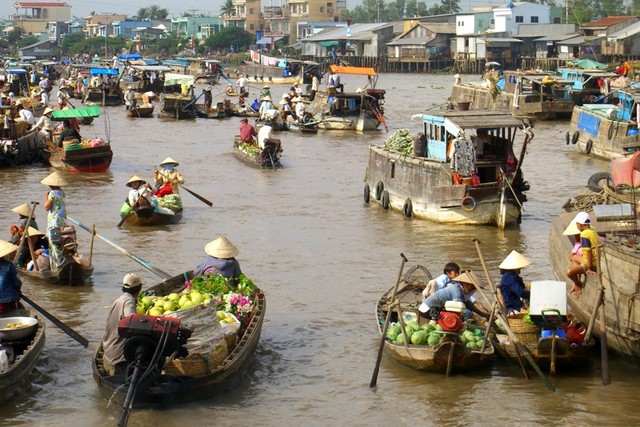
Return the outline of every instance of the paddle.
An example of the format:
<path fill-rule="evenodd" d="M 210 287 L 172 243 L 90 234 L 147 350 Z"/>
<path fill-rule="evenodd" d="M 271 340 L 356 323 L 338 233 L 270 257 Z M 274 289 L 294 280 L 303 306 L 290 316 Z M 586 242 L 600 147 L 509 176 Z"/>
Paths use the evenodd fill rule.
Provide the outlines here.
<path fill-rule="evenodd" d="M 21 294 L 21 298 L 53 323 L 72 338 L 85 347 L 88 347 L 88 340 L 82 336 L 77 332 L 57 318 L 34 302 L 24 294 Z"/>
<path fill-rule="evenodd" d="M 201 201 L 211 207 L 213 206 L 213 203 L 207 199 L 200 195 L 187 188 L 180 184 L 181 189 L 182 188 Z"/>
<path fill-rule="evenodd" d="M 78 221 L 70 217 L 67 217 L 67 221 L 68 220 L 105 242 L 124 254 L 163 279 L 166 280 L 173 276 L 161 270 L 156 267 L 151 263 L 144 260 L 135 255 L 131 254 L 130 252 L 94 231 Z"/>
<path fill-rule="evenodd" d="M 132 210 L 122 217 L 122 218 L 117 225 L 117 228 L 120 228 L 126 220 L 134 211 Z"/>
<path fill-rule="evenodd" d="M 372 388 L 376 386 L 378 374 L 385 342 L 386 336 L 387 331 L 390 320 L 391 314 L 393 310 L 392 307 L 388 307 L 388 309 L 386 317 L 381 336 L 381 339 L 378 351 L 375 368 L 372 377 L 369 387 Z M 397 292 L 402 276 L 404 266 L 407 261 L 407 259 L 404 254 L 401 253 L 400 255 L 402 259 L 401 266 L 398 275 L 397 280 L 392 293 L 391 297 L 389 301 L 391 302 L 395 302 Z"/>
<path fill-rule="evenodd" d="M 30 213 L 25 223 L 25 228 L 18 244 L 18 249 L 14 258 L 13 263 L 15 264 L 18 260 L 19 255 L 21 251 L 22 246 L 25 241 L 30 242 L 24 238 L 28 237 L 28 229 L 34 214 L 35 208 L 40 203 L 36 201 L 32 201 L 31 204 L 32 204 L 31 208 Z M 35 259 L 34 262 L 35 264 Z"/>

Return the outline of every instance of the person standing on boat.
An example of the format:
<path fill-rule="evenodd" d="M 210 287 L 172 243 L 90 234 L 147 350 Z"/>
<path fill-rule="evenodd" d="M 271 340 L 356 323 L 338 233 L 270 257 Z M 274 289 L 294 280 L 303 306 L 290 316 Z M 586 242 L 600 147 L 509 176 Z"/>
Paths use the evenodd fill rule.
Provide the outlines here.
<path fill-rule="evenodd" d="M 145 180 L 135 175 L 125 184 L 132 189 L 129 192 L 127 200 L 132 209 L 139 206 L 151 206 L 154 193 L 150 186 Z"/>
<path fill-rule="evenodd" d="M 44 185 L 49 186 L 49 190 L 46 193 L 44 199 L 44 207 L 48 214 L 47 221 L 47 236 L 49 241 L 51 268 L 54 271 L 58 269 L 59 264 L 62 260 L 62 252 L 60 247 L 53 243 L 55 239 L 53 234 L 57 232 L 60 227 L 66 226 L 66 209 L 64 199 L 65 195 L 63 191 L 60 187 L 68 185 L 67 181 L 56 171 L 40 181 Z"/>
<path fill-rule="evenodd" d="M 167 194 L 179 194 L 179 185 L 184 183 L 184 179 L 180 172 L 175 169 L 179 164 L 178 162 L 169 157 L 168 157 L 160 163 L 160 169 L 154 168 L 154 181 L 157 189 L 156 194 L 157 197 L 162 197 Z"/>
<path fill-rule="evenodd" d="M 211 108 L 212 102 L 212 90 L 211 86 L 207 86 L 209 87 L 202 89 L 202 91 L 204 98 L 203 106 L 207 111 Z"/>
<path fill-rule="evenodd" d="M 18 112 L 19 118 L 23 120 L 30 125 L 34 125 L 35 123 L 35 118 L 33 113 L 30 109 L 26 108 L 25 107 L 20 100 L 16 103 L 16 107 Z"/>
<path fill-rule="evenodd" d="M 530 292 L 527 290 L 523 280 L 520 276 L 521 269 L 530 265 L 531 261 L 516 251 L 514 249 L 503 261 L 499 266 L 501 274 L 500 288 L 504 302 L 505 308 L 508 314 L 519 314 L 524 306 L 523 299 L 528 300 L 530 297 Z"/>
<path fill-rule="evenodd" d="M 247 118 L 242 118 L 240 126 L 240 138 L 242 142 L 249 143 L 255 143 L 255 138 L 257 134 L 254 127 L 249 123 Z"/>
<path fill-rule="evenodd" d="M 228 279 L 234 288 L 237 284 L 237 280 L 242 273 L 239 263 L 235 258 L 239 252 L 238 248 L 231 243 L 226 236 L 221 236 L 216 239 L 208 243 L 203 249 L 207 255 L 195 268 L 193 273 L 195 277 L 202 274 L 218 274 Z"/>
<path fill-rule="evenodd" d="M 52 127 L 51 115 L 54 110 L 50 107 L 46 107 L 42 115 L 35 124 L 33 128 L 39 130 L 42 138 L 49 141 L 51 137 Z"/>
<path fill-rule="evenodd" d="M 264 125 L 266 126 L 262 126 L 258 132 L 257 139 L 258 137 L 258 145 L 260 149 L 264 149 L 266 145 L 267 142 L 271 139 L 273 128 L 268 125 Z"/>
<path fill-rule="evenodd" d="M 304 122 L 303 117 L 304 119 L 305 109 L 305 105 L 302 100 L 303 99 L 298 96 L 297 96 L 292 99 L 292 102 L 295 102 L 295 115 L 298 121 L 298 123 L 302 123 Z"/>
<path fill-rule="evenodd" d="M 271 97 L 270 87 L 269 85 L 265 85 L 264 84 L 263 89 L 260 94 L 260 97 L 263 98 L 267 96 Z"/>
<path fill-rule="evenodd" d="M 317 92 L 319 88 L 320 83 L 318 77 L 314 74 L 316 73 L 309 73 L 311 77 L 311 91 L 309 97 L 309 101 L 313 101 Z"/>
<path fill-rule="evenodd" d="M 0 239 L 0 316 L 5 316 L 19 308 L 18 303 L 21 297 L 21 289 L 22 283 L 18 276 L 16 268 L 9 256 L 18 250 L 18 246 Z"/>
<path fill-rule="evenodd" d="M 598 247 L 600 244 L 600 240 L 595 229 L 591 227 L 591 222 L 590 215 L 586 212 L 579 212 L 576 216 L 574 220 L 580 233 L 580 238 L 582 254 L 582 264 L 575 268 L 570 269 L 571 275 L 568 274 L 569 279 L 573 281 L 573 286 L 569 293 L 575 293 L 577 298 L 581 295 L 584 284 L 580 278 L 580 274 L 597 275 L 597 265 Z"/>
<path fill-rule="evenodd" d="M 270 96 L 265 96 L 263 99 L 259 109 L 260 119 L 264 121 L 267 117 L 268 113 L 268 111 L 273 109 L 273 107 L 272 100 Z"/>
<path fill-rule="evenodd" d="M 132 86 L 128 85 L 130 86 L 127 86 L 127 91 L 124 96 L 124 100 L 126 108 L 126 110 L 129 110 L 135 108 L 136 103 L 135 98 L 135 94 Z"/>
<path fill-rule="evenodd" d="M 242 76 L 236 81 L 236 85 L 238 88 L 238 95 L 242 96 L 246 96 L 244 94 L 246 93 L 246 89 L 245 89 L 247 82 L 246 78 L 243 76 Z"/>
<path fill-rule="evenodd" d="M 9 242 L 13 244 L 19 244 L 20 240 L 25 229 L 30 226 L 36 229 L 38 228 L 37 224 L 35 220 L 35 211 L 27 225 L 27 220 L 31 212 L 31 208 L 28 204 L 24 203 L 11 209 L 11 210 L 19 215 L 19 221 L 17 225 L 11 225 L 11 237 Z"/>
<path fill-rule="evenodd" d="M 327 82 L 327 89 L 333 89 L 337 92 L 339 89 L 340 93 L 344 93 L 344 85 L 340 83 L 340 77 L 334 71 L 330 71 L 330 75 Z"/>
<path fill-rule="evenodd" d="M 126 339 L 120 336 L 118 332 L 118 323 L 123 319 L 136 313 L 136 299 L 140 293 L 142 288 L 142 282 L 139 276 L 133 273 L 129 273 L 124 276 L 122 284 L 122 293 L 114 302 L 107 318 L 105 334 L 102 339 L 104 355 L 103 356 L 103 367 L 105 371 L 109 376 L 118 375 L 124 375 L 127 368 L 127 363 L 124 356 L 124 347 Z"/>

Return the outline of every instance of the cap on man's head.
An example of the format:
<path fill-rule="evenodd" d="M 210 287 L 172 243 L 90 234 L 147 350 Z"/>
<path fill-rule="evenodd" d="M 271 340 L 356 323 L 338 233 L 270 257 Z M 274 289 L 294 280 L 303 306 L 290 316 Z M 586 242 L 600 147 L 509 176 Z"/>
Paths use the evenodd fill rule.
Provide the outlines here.
<path fill-rule="evenodd" d="M 576 216 L 574 220 L 577 224 L 586 225 L 590 225 L 591 223 L 590 215 L 586 212 L 579 212 Z"/>
<path fill-rule="evenodd" d="M 137 275 L 133 273 L 129 273 L 124 276 L 123 281 L 123 287 L 127 289 L 134 289 L 139 287 L 142 285 L 141 278 Z"/>

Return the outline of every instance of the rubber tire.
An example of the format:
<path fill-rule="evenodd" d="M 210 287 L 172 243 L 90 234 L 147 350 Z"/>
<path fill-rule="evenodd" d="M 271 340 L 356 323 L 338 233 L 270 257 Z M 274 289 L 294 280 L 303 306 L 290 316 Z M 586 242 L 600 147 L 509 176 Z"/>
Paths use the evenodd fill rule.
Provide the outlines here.
<path fill-rule="evenodd" d="M 385 190 L 382 192 L 381 199 L 381 205 L 384 210 L 388 210 L 390 205 L 389 194 L 387 190 Z"/>
<path fill-rule="evenodd" d="M 575 145 L 578 141 L 580 135 L 578 131 L 576 131 L 572 136 L 571 140 L 572 144 L 574 144 Z"/>
<path fill-rule="evenodd" d="M 593 142 L 591 139 L 589 139 L 586 144 L 585 147 L 585 152 L 588 156 L 591 153 Z"/>
<path fill-rule="evenodd" d="M 571 140 L 571 135 L 569 131 L 567 131 L 566 134 L 566 145 L 569 145 Z"/>
<path fill-rule="evenodd" d="M 590 190 L 598 193 L 603 191 L 604 185 L 601 185 L 601 182 L 607 180 L 611 181 L 612 177 L 610 173 L 606 172 L 599 172 L 592 175 L 588 180 L 587 186 Z"/>
<path fill-rule="evenodd" d="M 412 215 L 412 202 L 410 198 L 407 198 L 404 203 L 403 206 L 402 213 L 403 211 L 403 216 L 410 218 Z"/>
<path fill-rule="evenodd" d="M 366 185 L 365 183 L 363 195 L 364 197 L 364 203 L 367 204 L 370 202 L 370 187 L 367 183 Z"/>
<path fill-rule="evenodd" d="M 477 203 L 475 199 L 473 197 L 469 196 L 465 196 L 461 202 L 462 209 L 468 212 L 475 210 Z M 471 202 L 471 206 L 466 206 L 466 201 L 470 201 Z"/>
<path fill-rule="evenodd" d="M 384 184 L 380 180 L 376 185 L 375 192 L 375 196 L 376 200 L 380 200 L 384 189 Z"/>

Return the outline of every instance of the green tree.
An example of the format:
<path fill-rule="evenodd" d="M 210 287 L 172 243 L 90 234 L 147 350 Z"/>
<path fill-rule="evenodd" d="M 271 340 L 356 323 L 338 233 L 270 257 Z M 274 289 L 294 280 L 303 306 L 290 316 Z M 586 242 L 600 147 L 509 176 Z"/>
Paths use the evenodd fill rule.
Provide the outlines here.
<path fill-rule="evenodd" d="M 233 4 L 233 0 L 225 0 L 225 1 L 220 10 L 221 15 L 228 15 L 230 16 L 235 15 L 235 7 Z"/>
<path fill-rule="evenodd" d="M 435 5 L 428 10 L 428 14 L 433 15 L 445 14 L 460 13 L 462 10 L 460 6 L 460 0 L 441 0 L 440 5 Z"/>
<path fill-rule="evenodd" d="M 15 27 L 14 30 L 10 31 L 7 36 L 6 38 L 7 42 L 11 45 L 13 45 L 17 44 L 24 34 L 24 30 L 23 29 L 19 27 Z"/>
<path fill-rule="evenodd" d="M 362 4 L 357 6 L 353 10 L 346 12 L 346 17 L 352 19 L 354 23 L 363 23 L 384 22 L 386 17 L 388 16 L 387 4 L 382 0 L 364 0 Z"/>
<path fill-rule="evenodd" d="M 217 33 L 207 39 L 204 44 L 208 49 L 217 49 L 230 48 L 232 45 L 240 49 L 244 49 L 253 43 L 255 39 L 253 35 L 240 28 L 234 27 L 227 27 L 222 29 Z"/>
<path fill-rule="evenodd" d="M 640 15 L 640 0 L 632 0 L 627 13 L 634 16 Z"/>
<path fill-rule="evenodd" d="M 166 20 L 169 14 L 168 8 L 161 8 L 158 4 L 155 4 L 139 9 L 137 13 L 134 17 L 138 20 L 154 19 L 157 20 Z"/>
<path fill-rule="evenodd" d="M 33 36 L 28 36 L 21 38 L 17 43 L 17 47 L 22 48 L 20 47 L 25 47 L 36 43 L 40 41 L 39 37 Z"/>

